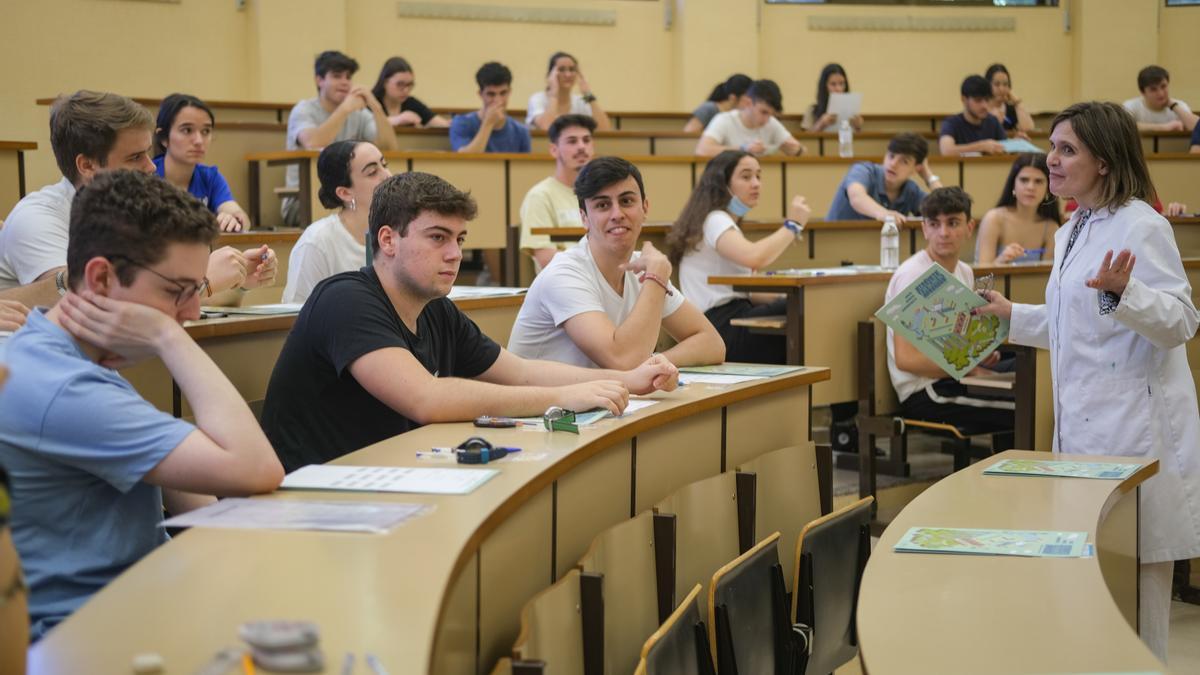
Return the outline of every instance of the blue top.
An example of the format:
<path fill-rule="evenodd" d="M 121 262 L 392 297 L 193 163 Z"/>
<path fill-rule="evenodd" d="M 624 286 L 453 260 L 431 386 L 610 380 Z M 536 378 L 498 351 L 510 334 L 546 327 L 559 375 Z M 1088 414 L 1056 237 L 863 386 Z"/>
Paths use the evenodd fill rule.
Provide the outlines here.
<path fill-rule="evenodd" d="M 939 136 L 952 136 L 956 144 L 962 145 L 984 140 L 994 140 L 1001 141 L 1006 140 L 1007 136 L 1000 121 L 990 114 L 986 115 L 980 125 L 975 125 L 968 122 L 963 114 L 958 114 L 945 118 L 940 129 Z"/>
<path fill-rule="evenodd" d="M 1196 146 L 1200 145 L 1200 124 L 1197 124 L 1193 131 L 1190 142 L 1190 146 Z"/>
<path fill-rule="evenodd" d="M 847 191 L 849 186 L 854 183 L 862 184 L 869 196 L 885 208 L 907 215 L 919 213 L 921 204 L 927 194 L 910 178 L 901 187 L 897 198 L 894 203 L 888 198 L 885 182 L 885 171 L 883 165 L 866 162 L 858 162 L 851 166 L 837 190 L 825 220 L 867 220 L 871 217 L 856 212 L 850 202 Z"/>
<path fill-rule="evenodd" d="M 0 394 L 0 463 L 8 473 L 12 503 L 11 532 L 30 588 L 29 611 L 33 638 L 38 638 L 80 606 L 115 577 L 168 539 L 162 527 L 163 509 L 161 489 L 141 481 L 144 475 L 160 463 L 195 427 L 154 408 L 119 373 L 92 362 L 65 331 L 48 320 L 40 309 L 29 313 L 27 323 L 8 340 L 5 358 L 12 375 Z"/>
<path fill-rule="evenodd" d="M 504 126 L 493 130 L 486 145 L 485 152 L 494 153 L 531 153 L 531 138 L 529 130 L 521 123 L 509 116 Z M 469 112 L 454 116 L 449 129 L 451 148 L 456 151 L 470 143 L 481 128 L 481 120 L 476 112 Z"/>
<path fill-rule="evenodd" d="M 189 193 L 199 199 L 215 214 L 221 205 L 234 199 L 226 179 L 222 176 L 216 166 L 197 164 L 194 170 L 188 188 Z M 165 154 L 153 159 L 157 175 L 161 177 L 165 177 Z"/>

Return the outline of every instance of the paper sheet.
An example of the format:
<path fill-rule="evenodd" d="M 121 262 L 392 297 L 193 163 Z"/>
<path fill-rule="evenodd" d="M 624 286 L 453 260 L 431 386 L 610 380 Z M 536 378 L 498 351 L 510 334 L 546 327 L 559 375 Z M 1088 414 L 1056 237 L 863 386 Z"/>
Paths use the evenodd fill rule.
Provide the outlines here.
<path fill-rule="evenodd" d="M 458 299 L 493 297 L 498 297 L 522 294 L 526 293 L 528 289 L 519 287 L 463 286 L 453 286 L 448 296 L 451 300 Z"/>
<path fill-rule="evenodd" d="M 726 363 L 706 366 L 689 366 L 678 369 L 682 377 L 690 381 L 697 374 L 749 376 L 756 378 L 766 378 L 804 370 L 804 366 L 773 365 L 738 363 Z"/>
<path fill-rule="evenodd" d="M 273 304 L 250 305 L 238 307 L 202 307 L 203 311 L 219 314 L 242 315 L 282 315 L 299 313 L 303 307 L 303 303 L 275 303 Z"/>
<path fill-rule="evenodd" d="M 174 517 L 161 524 L 166 527 L 204 527 L 248 529 L 316 530 L 375 533 L 386 533 L 408 520 L 428 513 L 434 507 L 420 504 L 349 501 L 345 502 L 274 499 L 229 498 L 208 506 Z"/>
<path fill-rule="evenodd" d="M 333 465 L 309 465 L 289 474 L 284 478 L 281 488 L 289 489 L 360 491 L 464 495 L 470 493 L 498 473 L 495 469 L 453 468 L 381 467 Z"/>
<path fill-rule="evenodd" d="M 709 373 L 682 373 L 680 379 L 681 383 L 686 385 L 695 384 L 728 385 L 739 384 L 755 380 L 766 379 L 766 376 L 756 375 L 732 375 Z"/>
<path fill-rule="evenodd" d="M 841 120 L 845 119 L 849 119 L 861 113 L 863 93 L 859 92 L 847 92 L 845 93 L 834 93 L 829 96 L 827 111 L 836 115 L 840 124 Z"/>

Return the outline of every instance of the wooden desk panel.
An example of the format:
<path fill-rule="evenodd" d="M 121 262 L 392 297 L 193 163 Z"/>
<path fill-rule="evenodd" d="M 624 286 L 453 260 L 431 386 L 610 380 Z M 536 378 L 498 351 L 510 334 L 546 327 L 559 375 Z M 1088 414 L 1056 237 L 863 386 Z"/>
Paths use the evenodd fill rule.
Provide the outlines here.
<path fill-rule="evenodd" d="M 479 158 L 466 161 L 450 158 L 444 159 L 423 155 L 410 160 L 411 170 L 431 173 L 444 179 L 461 190 L 469 191 L 478 204 L 478 216 L 468 224 L 467 248 L 504 249 L 507 244 L 506 200 L 508 196 L 506 189 L 506 162 Z"/>
<path fill-rule="evenodd" d="M 1153 183 L 1160 199 L 1164 204 L 1171 202 L 1184 202 L 1193 211 L 1200 209 L 1200 154 L 1175 153 L 1150 156 L 1147 160 Z"/>
<path fill-rule="evenodd" d="M 392 672 L 447 673 L 487 672 L 515 637 L 521 603 L 552 581 L 551 560 L 570 554 L 567 548 L 556 554 L 551 541 L 567 541 L 570 549 L 599 532 L 566 531 L 566 525 L 585 522 L 578 514 L 581 495 L 572 488 L 568 509 L 554 486 L 605 486 L 618 499 L 628 495 L 635 479 L 641 491 L 646 476 L 630 471 L 631 446 L 669 449 L 683 446 L 714 418 L 717 437 L 704 439 L 702 447 L 721 446 L 721 416 L 741 416 L 765 397 L 794 390 L 797 404 L 806 402 L 808 386 L 829 376 L 823 369 L 724 388 L 694 385 L 658 397 L 663 401 L 626 419 L 607 420 L 579 435 L 489 429 L 490 440 L 549 456 L 544 460 L 497 463 L 500 474 L 468 496 L 362 494 L 290 491 L 266 497 L 429 503 L 436 509 L 386 535 L 192 529 L 159 548 L 122 575 L 32 649 L 30 673 L 115 672 L 126 669 L 133 655 L 151 648 L 182 672 L 193 672 L 218 649 L 235 642 L 238 623 L 262 617 L 303 617 L 320 623 L 322 649 L 331 658 L 346 652 L 375 653 Z M 420 466 L 412 451 L 455 441 L 478 431 L 468 424 L 430 425 L 352 453 L 335 463 L 354 465 Z M 623 485 L 608 485 L 600 479 L 621 474 Z M 176 639 L 186 625 L 189 640 Z M 554 516 L 573 512 L 565 523 Z M 122 631 L 107 630 L 116 620 Z"/>
<path fill-rule="evenodd" d="M 857 621 L 863 670 L 873 675 L 962 673 L 966 663 L 971 673 L 1166 671 L 1136 635 L 1129 611 L 1136 611 L 1137 487 L 1159 470 L 1156 462 L 1124 481 L 982 476 L 983 468 L 1007 458 L 1044 458 L 1040 453 L 1009 451 L 944 478 L 910 502 L 882 534 L 868 562 L 859 595 Z M 905 532 L 915 526 L 1086 531 L 1097 548 L 1096 557 L 1064 559 L 895 553 L 893 547 Z M 1128 457 L 1062 456 L 1066 459 L 1121 462 L 1138 461 Z M 927 608 L 922 621 L 913 621 L 913 608 Z"/>

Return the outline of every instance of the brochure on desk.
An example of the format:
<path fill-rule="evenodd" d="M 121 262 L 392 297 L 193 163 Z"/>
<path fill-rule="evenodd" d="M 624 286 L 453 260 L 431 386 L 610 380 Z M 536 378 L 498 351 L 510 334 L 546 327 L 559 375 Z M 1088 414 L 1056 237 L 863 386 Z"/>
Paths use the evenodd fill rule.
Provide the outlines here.
<path fill-rule="evenodd" d="M 997 462 L 983 471 L 984 475 L 1005 475 L 1061 477 L 1110 480 L 1124 480 L 1138 471 L 1144 465 L 1137 463 L 1125 463 L 1043 460 L 1010 459 Z"/>
<path fill-rule="evenodd" d="M 994 316 L 973 316 L 970 310 L 987 304 L 979 295 L 939 265 L 935 264 L 876 313 L 877 317 L 958 381 L 1006 340 L 1009 330 L 1009 322 Z"/>
<path fill-rule="evenodd" d="M 898 552 L 1039 557 L 1081 557 L 1085 554 L 1087 532 L 955 528 L 913 527 L 908 530 L 893 549 Z"/>

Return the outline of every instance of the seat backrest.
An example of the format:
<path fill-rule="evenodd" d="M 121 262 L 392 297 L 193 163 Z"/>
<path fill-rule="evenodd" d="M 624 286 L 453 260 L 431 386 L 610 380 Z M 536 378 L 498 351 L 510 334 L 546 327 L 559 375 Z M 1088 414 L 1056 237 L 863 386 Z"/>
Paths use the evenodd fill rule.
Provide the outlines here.
<path fill-rule="evenodd" d="M 798 446 L 791 446 L 767 453 L 737 467 L 738 472 L 756 473 L 755 533 L 780 532 L 782 542 L 788 542 L 778 554 L 784 569 L 790 572 L 794 565 L 794 550 L 791 543 L 796 541 L 804 526 L 821 515 L 819 487 L 816 464 L 815 445 L 810 441 Z M 792 580 L 790 573 L 784 576 L 790 593 Z"/>
<path fill-rule="evenodd" d="M 606 674 L 628 674 L 637 665 L 641 648 L 647 637 L 660 625 L 656 561 L 658 553 L 655 544 L 653 511 L 647 510 L 633 518 L 607 529 L 594 539 L 578 565 L 583 571 L 603 575 L 604 627 L 604 670 Z"/>
<path fill-rule="evenodd" d="M 804 528 L 796 545 L 796 566 L 794 570 L 794 589 L 791 615 L 794 622 L 812 628 L 807 673 L 830 673 L 857 654 L 855 615 L 858 592 L 867 558 L 870 553 L 870 529 L 872 496 L 865 498 L 814 521 Z"/>
<path fill-rule="evenodd" d="M 544 661 L 548 671 L 562 675 L 584 675 L 583 621 L 581 607 L 581 595 L 580 570 L 573 568 L 555 583 L 530 599 L 522 608 L 520 631 L 512 649 L 514 661 Z"/>
<path fill-rule="evenodd" d="M 699 605 L 701 586 L 696 583 L 680 604 L 662 625 L 647 639 L 642 648 L 640 661 L 635 672 L 639 675 L 712 675 L 713 671 L 707 636 L 707 630 L 701 616 Z"/>
<path fill-rule="evenodd" d="M 657 512 L 676 514 L 676 564 L 675 597 L 683 597 L 694 584 L 699 583 L 705 588 L 715 570 L 739 555 L 739 541 L 736 476 L 734 472 L 727 472 L 683 486 L 654 507 Z"/>
<path fill-rule="evenodd" d="M 899 401 L 892 384 L 887 362 L 887 326 L 876 317 L 859 323 L 858 353 L 860 414 L 891 415 L 899 411 Z M 861 408 L 862 401 L 868 401 L 874 406 L 871 410 Z M 864 380 L 863 375 L 870 375 Z"/>
<path fill-rule="evenodd" d="M 774 532 L 746 552 L 717 571 L 712 578 L 708 594 L 708 623 L 710 642 L 716 650 L 717 672 L 744 675 L 774 675 L 777 671 L 777 662 L 786 661 L 784 642 L 791 631 L 782 571 L 777 550 L 780 533 Z"/>

